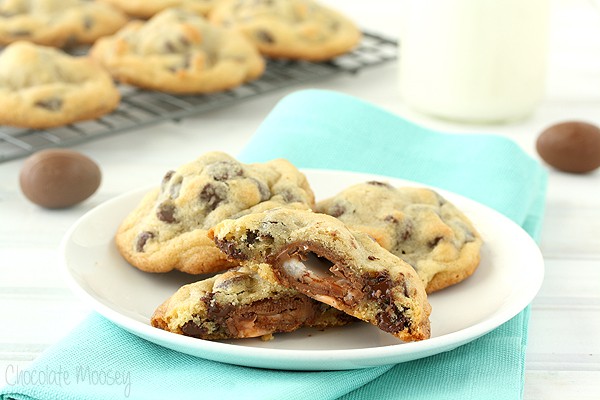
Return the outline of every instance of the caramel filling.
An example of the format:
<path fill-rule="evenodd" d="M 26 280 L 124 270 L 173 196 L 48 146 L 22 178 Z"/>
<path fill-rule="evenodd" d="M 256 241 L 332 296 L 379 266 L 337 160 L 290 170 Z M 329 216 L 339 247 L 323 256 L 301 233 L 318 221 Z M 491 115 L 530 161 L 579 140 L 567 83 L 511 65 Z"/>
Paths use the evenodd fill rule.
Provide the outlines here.
<path fill-rule="evenodd" d="M 408 292 L 404 282 L 393 282 L 386 271 L 380 271 L 358 275 L 351 270 L 343 260 L 337 260 L 334 254 L 320 246 L 309 243 L 296 243 L 287 247 L 275 257 L 271 261 L 277 276 L 285 285 L 290 286 L 314 299 L 351 314 L 358 305 L 366 301 L 375 302 L 379 309 L 371 322 L 377 325 L 381 329 L 388 332 L 398 332 L 410 327 L 410 321 L 403 313 L 403 309 L 398 307 L 394 302 L 392 289 L 402 284 L 404 297 L 408 297 Z"/>
<path fill-rule="evenodd" d="M 209 306 L 207 320 L 214 322 L 227 337 L 236 338 L 245 338 L 256 337 L 277 332 L 291 332 L 306 324 L 313 322 L 320 309 L 319 305 L 305 296 L 284 297 L 276 300 L 269 299 L 261 300 L 245 306 L 221 305 Z M 210 339 L 211 335 L 205 327 L 199 325 L 192 321 L 188 321 L 181 328 L 185 335 L 201 338 Z"/>

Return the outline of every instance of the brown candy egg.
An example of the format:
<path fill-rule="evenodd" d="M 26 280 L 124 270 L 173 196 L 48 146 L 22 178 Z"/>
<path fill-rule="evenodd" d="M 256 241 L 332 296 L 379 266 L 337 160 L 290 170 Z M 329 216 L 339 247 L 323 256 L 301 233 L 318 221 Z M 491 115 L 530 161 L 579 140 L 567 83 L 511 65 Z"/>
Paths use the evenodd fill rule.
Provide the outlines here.
<path fill-rule="evenodd" d="M 23 193 L 30 201 L 43 207 L 52 209 L 69 207 L 81 202 L 91 196 L 99 187 L 101 180 L 101 172 L 97 164 L 85 155 L 75 151 L 64 149 L 47 149 L 35 153 L 25 160 L 20 173 L 20 186 Z"/>
<path fill-rule="evenodd" d="M 569 121 L 553 125 L 544 130 L 539 136 L 536 143 L 537 151 L 543 160 L 553 167 L 566 172 L 579 173 L 585 173 L 593 171 L 600 166 L 600 128 L 594 125 L 585 122 L 575 121 Z"/>

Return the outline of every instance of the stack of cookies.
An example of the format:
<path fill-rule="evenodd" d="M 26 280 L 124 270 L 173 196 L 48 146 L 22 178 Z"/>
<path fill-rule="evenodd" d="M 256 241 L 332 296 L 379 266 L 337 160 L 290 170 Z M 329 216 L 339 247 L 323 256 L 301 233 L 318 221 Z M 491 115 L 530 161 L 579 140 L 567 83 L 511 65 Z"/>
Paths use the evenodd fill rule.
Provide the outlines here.
<path fill-rule="evenodd" d="M 260 77 L 265 69 L 265 57 L 320 61 L 327 60 L 351 50 L 360 41 L 361 33 L 352 22 L 342 15 L 311 0 L 127 0 L 12 0 L 0 2 L 0 45 L 8 46 L 0 56 L 0 105 L 11 106 L 0 108 L 0 124 L 36 128 L 46 128 L 98 117 L 113 110 L 121 99 L 112 80 L 150 90 L 182 94 L 200 94 L 228 90 Z M 67 106 L 83 82 L 103 82 L 99 92 L 87 97 L 80 111 Z M 74 57 L 59 50 L 50 51 L 47 47 L 68 48 L 83 45 L 90 46 L 89 56 L 93 61 L 80 62 L 88 57 Z M 27 63 L 27 76 L 33 71 L 42 78 L 24 78 L 22 69 L 14 64 L 17 59 L 19 66 Z M 43 105 L 52 99 L 50 107 L 40 106 L 40 97 Z M 106 97 L 98 94 L 109 93 Z"/>
<path fill-rule="evenodd" d="M 304 326 L 324 328 L 343 325 L 359 320 L 372 324 L 403 341 L 423 340 L 430 337 L 428 294 L 458 283 L 472 274 L 478 265 L 482 239 L 467 217 L 451 203 L 430 189 L 409 187 L 396 188 L 384 182 L 366 182 L 347 188 L 334 197 L 317 202 L 305 176 L 285 159 L 245 165 L 224 153 L 213 151 L 166 174 L 159 188 L 150 192 L 122 223 L 115 237 L 118 250 L 131 265 L 149 273 L 162 273 L 175 269 L 192 274 L 211 274 L 181 288 L 157 308 L 151 320 L 153 326 L 175 333 L 210 340 L 257 337 L 270 338 L 276 332 L 290 332 Z"/>

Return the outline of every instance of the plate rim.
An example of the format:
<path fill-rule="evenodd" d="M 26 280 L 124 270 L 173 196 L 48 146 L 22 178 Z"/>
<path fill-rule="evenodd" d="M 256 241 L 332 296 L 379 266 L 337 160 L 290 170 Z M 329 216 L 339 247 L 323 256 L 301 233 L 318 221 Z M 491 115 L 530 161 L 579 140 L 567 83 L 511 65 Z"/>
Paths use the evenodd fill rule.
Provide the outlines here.
<path fill-rule="evenodd" d="M 438 192 L 444 196 L 448 194 L 493 214 L 521 234 L 523 239 L 529 241 L 528 245 L 538 262 L 530 262 L 530 289 L 527 294 L 519 297 L 520 301 L 501 308 L 501 312 L 460 330 L 448 333 L 422 341 L 382 346 L 359 348 L 326 350 L 320 349 L 287 349 L 244 346 L 217 341 L 211 341 L 188 337 L 161 330 L 127 316 L 103 303 L 79 284 L 76 277 L 72 274 L 66 251 L 70 239 L 83 222 L 97 212 L 134 195 L 142 196 L 157 185 L 148 185 L 132 189 L 104 201 L 86 212 L 71 225 L 62 238 L 59 247 L 61 261 L 61 270 L 69 288 L 93 310 L 122 328 L 137 336 L 157 344 L 185 354 L 216 361 L 243 366 L 287 370 L 347 370 L 401 363 L 451 350 L 468 343 L 490 332 L 513 318 L 528 306 L 540 290 L 544 275 L 544 259 L 538 245 L 522 227 L 495 209 L 455 192 L 412 180 L 379 174 L 332 169 L 300 168 L 304 174 L 344 174 L 360 180 L 387 179 L 405 184 L 429 188 Z M 288 365 L 281 362 L 281 358 L 292 358 L 298 363 L 294 365 Z M 221 359 L 223 352 L 230 356 L 236 357 L 236 362 Z M 311 364 L 318 361 L 318 365 L 311 368 Z M 394 360 L 402 356 L 401 360 Z M 368 353 L 367 357 L 362 353 Z"/>

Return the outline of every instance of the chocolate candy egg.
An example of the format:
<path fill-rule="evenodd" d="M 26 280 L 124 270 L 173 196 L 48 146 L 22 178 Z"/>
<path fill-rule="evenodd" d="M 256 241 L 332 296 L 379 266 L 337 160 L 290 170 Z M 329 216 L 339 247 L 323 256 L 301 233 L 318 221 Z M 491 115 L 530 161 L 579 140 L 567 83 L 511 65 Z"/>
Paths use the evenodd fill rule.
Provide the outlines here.
<path fill-rule="evenodd" d="M 30 201 L 43 207 L 52 209 L 69 207 L 81 202 L 91 196 L 99 187 L 101 180 L 101 173 L 97 164 L 85 155 L 75 151 L 63 149 L 47 149 L 35 153 L 25 160 L 20 173 L 20 186 L 23 193 Z"/>
<path fill-rule="evenodd" d="M 584 173 L 592 171 L 600 166 L 600 128 L 594 125 L 585 122 L 575 121 L 569 121 L 556 124 L 549 127 L 542 132 L 539 136 L 536 143 L 537 151 L 543 160 L 553 167 L 566 172 L 579 173 Z"/>

